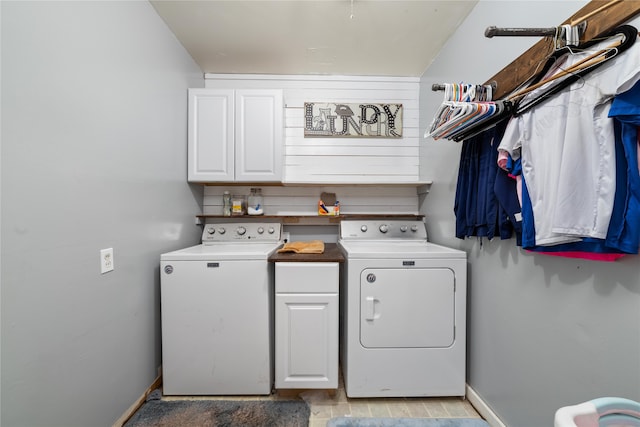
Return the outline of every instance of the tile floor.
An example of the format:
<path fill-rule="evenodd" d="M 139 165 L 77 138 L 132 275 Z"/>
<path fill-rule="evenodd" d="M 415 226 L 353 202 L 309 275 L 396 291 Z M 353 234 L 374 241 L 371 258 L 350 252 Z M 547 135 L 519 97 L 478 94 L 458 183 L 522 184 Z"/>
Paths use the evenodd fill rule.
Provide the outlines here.
<path fill-rule="evenodd" d="M 309 404 L 311 412 L 309 422 L 309 427 L 324 427 L 331 418 L 344 416 L 357 417 L 429 418 L 482 418 L 468 400 L 457 397 L 411 398 L 347 398 L 343 384 L 341 380 L 337 390 L 289 390 L 279 391 L 269 396 L 217 397 L 206 397 L 213 399 L 236 400 L 273 400 L 299 398 L 303 399 Z M 167 399 L 190 399 L 186 397 L 163 397 Z"/>
<path fill-rule="evenodd" d="M 360 417 L 426 418 L 481 418 L 471 404 L 466 400 L 457 397 L 439 398 L 347 398 L 343 388 L 339 388 L 333 397 L 325 391 L 304 391 L 299 396 L 309 403 L 311 411 L 309 427 L 324 427 L 331 418 L 343 416 Z"/>

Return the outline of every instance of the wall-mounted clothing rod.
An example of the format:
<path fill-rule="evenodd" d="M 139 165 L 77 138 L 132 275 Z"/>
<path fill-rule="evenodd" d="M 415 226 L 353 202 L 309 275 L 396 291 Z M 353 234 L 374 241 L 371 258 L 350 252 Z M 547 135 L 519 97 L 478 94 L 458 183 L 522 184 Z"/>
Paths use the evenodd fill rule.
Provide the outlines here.
<path fill-rule="evenodd" d="M 586 20 L 576 25 L 563 25 L 558 27 L 542 28 L 500 28 L 493 26 L 488 27 L 485 31 L 485 37 L 490 38 L 497 36 L 526 36 L 549 37 L 554 37 L 556 42 L 556 48 L 567 46 L 577 46 L 586 29 Z"/>
<path fill-rule="evenodd" d="M 538 36 L 538 37 L 555 36 L 558 32 L 558 27 L 544 28 L 499 28 L 495 26 L 491 26 L 486 29 L 484 34 L 486 38 L 491 38 L 495 36 Z"/>

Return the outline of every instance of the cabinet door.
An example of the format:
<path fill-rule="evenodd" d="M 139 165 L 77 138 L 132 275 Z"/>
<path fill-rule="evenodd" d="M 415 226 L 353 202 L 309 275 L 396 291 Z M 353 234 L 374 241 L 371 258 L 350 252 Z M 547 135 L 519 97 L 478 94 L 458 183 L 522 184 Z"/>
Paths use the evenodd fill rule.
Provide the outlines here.
<path fill-rule="evenodd" d="M 282 182 L 283 146 L 283 92 L 279 90 L 236 90 L 236 111 L 235 134 L 236 139 L 235 152 L 235 180 L 242 182 Z"/>
<path fill-rule="evenodd" d="M 188 180 L 191 182 L 234 181 L 234 90 L 204 89 L 189 89 L 188 120 Z"/>
<path fill-rule="evenodd" d="M 338 384 L 338 293 L 334 294 L 276 294 L 275 329 L 276 333 L 275 346 L 275 388 L 337 388 Z"/>

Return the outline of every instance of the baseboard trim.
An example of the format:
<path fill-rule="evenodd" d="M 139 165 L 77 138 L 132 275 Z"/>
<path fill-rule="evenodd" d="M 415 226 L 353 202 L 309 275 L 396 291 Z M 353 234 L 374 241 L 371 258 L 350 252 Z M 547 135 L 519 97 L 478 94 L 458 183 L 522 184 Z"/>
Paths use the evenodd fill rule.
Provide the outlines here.
<path fill-rule="evenodd" d="M 162 385 L 162 375 L 159 375 L 143 394 L 143 395 L 138 398 L 113 425 L 112 427 L 122 427 L 135 413 L 144 403 L 149 394 L 158 388 Z"/>
<path fill-rule="evenodd" d="M 495 413 L 482 399 L 477 393 L 474 389 L 467 384 L 466 387 L 466 396 L 468 400 L 471 404 L 476 410 L 487 422 L 491 427 L 507 427 L 499 418 Z"/>

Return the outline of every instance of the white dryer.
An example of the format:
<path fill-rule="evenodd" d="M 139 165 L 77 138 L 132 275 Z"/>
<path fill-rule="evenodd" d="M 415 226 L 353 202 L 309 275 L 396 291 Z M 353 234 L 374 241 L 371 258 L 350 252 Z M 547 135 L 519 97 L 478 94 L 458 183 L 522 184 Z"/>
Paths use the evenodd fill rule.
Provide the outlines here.
<path fill-rule="evenodd" d="M 263 395 L 271 393 L 273 382 L 273 306 L 274 292 L 273 265 L 267 258 L 281 245 L 281 223 L 225 223 L 221 224 L 206 224 L 203 231 L 202 244 L 161 255 L 161 303 L 163 382 L 163 394 L 168 395 Z"/>
<path fill-rule="evenodd" d="M 346 258 L 341 285 L 341 363 L 347 397 L 465 396 L 466 368 L 466 252 L 428 242 L 425 224 L 421 221 L 370 221 L 346 220 L 341 222 L 339 244 Z"/>

